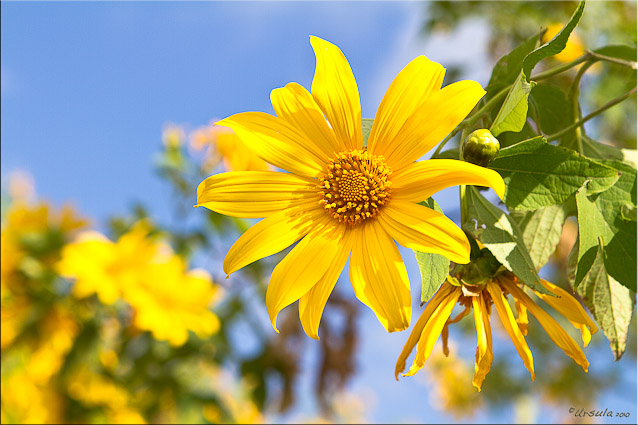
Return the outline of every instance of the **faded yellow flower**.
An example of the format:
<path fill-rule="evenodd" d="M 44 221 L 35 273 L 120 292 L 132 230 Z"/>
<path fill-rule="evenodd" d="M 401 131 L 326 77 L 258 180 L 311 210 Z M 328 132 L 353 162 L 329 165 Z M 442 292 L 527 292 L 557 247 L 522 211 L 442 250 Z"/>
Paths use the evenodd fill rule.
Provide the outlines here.
<path fill-rule="evenodd" d="M 532 313 L 548 334 L 551 340 L 587 372 L 589 363 L 581 349 L 554 319 L 534 302 L 519 286 L 517 278 L 511 272 L 504 272 L 484 284 L 468 285 L 450 277 L 443 284 L 427 305 L 409 337 L 396 363 L 395 374 L 396 378 L 405 368 L 407 358 L 416 345 L 418 349 L 411 368 L 402 376 L 412 376 L 421 369 L 430 355 L 439 335 L 443 335 L 444 353 L 447 349 L 447 326 L 458 321 L 473 311 L 478 340 L 477 344 L 475 370 L 473 385 L 480 391 L 483 382 L 490 369 L 493 360 L 490 315 L 492 305 L 496 308 L 499 318 L 534 381 L 535 375 L 532 354 L 524 338 L 527 333 L 527 312 Z M 543 286 L 557 297 L 536 293 L 540 297 L 568 319 L 582 332 L 584 344 L 588 344 L 592 333 L 598 330 L 578 301 L 565 291 L 550 283 L 542 280 Z M 518 320 L 514 315 L 507 300 L 508 293 L 514 298 L 518 312 Z M 454 307 L 457 302 L 465 308 L 458 316 L 450 320 L 450 316 Z"/>
<path fill-rule="evenodd" d="M 65 246 L 58 269 L 62 275 L 75 280 L 73 294 L 80 298 L 96 294 L 102 303 L 111 304 L 121 298 L 130 304 L 134 312 L 133 325 L 143 330 L 151 331 L 156 339 L 165 340 L 176 346 L 184 344 L 188 338 L 188 330 L 192 331 L 202 338 L 216 333 L 220 325 L 218 317 L 207 309 L 219 293 L 218 287 L 214 286 L 208 273 L 202 270 L 187 270 L 183 259 L 175 255 L 169 245 L 149 235 L 150 225 L 144 221 L 138 223 L 115 243 L 95 231 L 81 234 L 76 242 Z"/>
<path fill-rule="evenodd" d="M 198 151 L 204 150 L 205 154 L 204 161 L 201 167 L 205 170 L 210 170 L 221 160 L 226 171 L 265 171 L 272 170 L 272 167 L 247 147 L 235 133 L 231 129 L 223 127 L 215 127 L 211 125 L 201 127 L 192 132 L 190 136 L 190 145 L 193 150 Z"/>
<path fill-rule="evenodd" d="M 448 218 L 418 203 L 444 188 L 459 184 L 474 184 L 493 187 L 500 196 L 504 192 L 504 182 L 498 173 L 466 162 L 442 159 L 416 162 L 453 129 L 474 107 L 485 92 L 475 81 L 461 81 L 441 88 L 445 69 L 423 56 L 414 59 L 396 77 L 380 104 L 367 144 L 363 146 L 361 112 L 358 88 L 348 61 L 338 47 L 317 37 L 310 38 L 317 60 L 311 93 L 295 82 L 271 91 L 271 101 L 277 116 L 259 112 L 238 113 L 216 123 L 233 130 L 248 147 L 266 161 L 288 172 L 247 171 L 217 174 L 203 181 L 197 189 L 197 205 L 231 216 L 263 219 L 243 234 L 231 248 L 224 261 L 224 272 L 230 274 L 255 261 L 278 252 L 299 241 L 273 271 L 266 293 L 266 303 L 272 324 L 276 331 L 276 317 L 282 309 L 298 300 L 300 320 L 306 333 L 316 340 L 323 309 L 346 262 L 350 256 L 350 280 L 358 299 L 371 308 L 388 332 L 404 330 L 409 326 L 411 312 L 408 276 L 396 243 L 423 252 L 439 253 L 458 263 L 468 263 L 470 248 L 466 235 Z"/>
<path fill-rule="evenodd" d="M 583 55 L 585 51 L 583 44 L 579 35 L 574 30 L 570 35 L 563 51 L 553 56 L 558 61 L 566 63 L 573 61 Z M 549 25 L 543 37 L 543 43 L 546 43 L 556 36 L 563 27 L 563 24 L 559 23 L 554 23 Z"/>

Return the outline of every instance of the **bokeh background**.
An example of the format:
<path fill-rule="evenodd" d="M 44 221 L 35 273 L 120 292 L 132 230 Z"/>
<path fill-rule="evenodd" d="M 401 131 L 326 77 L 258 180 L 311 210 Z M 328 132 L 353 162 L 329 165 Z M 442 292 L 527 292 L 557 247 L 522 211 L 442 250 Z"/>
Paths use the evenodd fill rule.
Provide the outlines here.
<path fill-rule="evenodd" d="M 573 422 L 636 423 L 636 326 L 633 318 L 626 354 L 615 363 L 603 333 L 597 333 L 585 351 L 592 365 L 586 375 L 553 346 L 534 321 L 529 335 L 538 375 L 533 385 L 508 339 L 495 328 L 495 362 L 480 394 L 471 386 L 476 338 L 468 319 L 451 330 L 451 356 L 445 359 L 437 346 L 425 369 L 415 377 L 394 381 L 393 367 L 408 332 L 387 334 L 370 311 L 357 302 L 344 272 L 323 318 L 319 342 L 307 338 L 299 328 L 295 305 L 286 309 L 279 336 L 271 330 L 264 303 L 265 285 L 280 253 L 226 279 L 220 263 L 237 235 L 250 224 L 193 208 L 196 186 L 203 177 L 225 169 L 264 166 L 249 159 L 231 137 L 209 129 L 213 121 L 241 111 L 272 111 L 269 92 L 293 80 L 310 89 L 315 63 L 308 35 L 317 35 L 338 45 L 350 61 L 361 95 L 363 117 L 371 118 L 392 78 L 415 56 L 423 54 L 447 67 L 446 83 L 469 78 L 486 85 L 495 61 L 540 28 L 568 21 L 576 2 L 113 2 L 2 2 L 1 172 L 3 193 L 2 421 L 146 422 L 417 422 L 540 423 Z M 57 263 L 64 249 L 84 229 L 95 229 L 114 241 L 123 235 L 141 234 L 182 261 L 180 280 L 193 268 L 204 269 L 215 290 L 205 298 L 218 326 L 189 333 L 188 341 L 180 344 L 139 318 L 151 301 L 139 301 L 123 289 L 118 302 L 110 303 L 98 296 L 79 297 Z M 589 2 L 576 33 L 584 47 L 636 43 L 636 2 Z M 636 148 L 635 100 L 612 109 L 587 125 L 589 134 L 614 145 Z M 583 83 L 584 113 L 621 92 L 626 72 L 613 66 L 588 74 Z M 569 221 L 564 230 L 565 243 L 541 275 L 563 285 L 567 252 L 575 236 L 575 226 Z M 402 250 L 411 283 L 416 317 L 420 295 L 420 274 L 412 252 Z M 450 188 L 434 196 L 446 214 L 458 223 L 458 191 Z M 575 417 L 571 408 L 629 413 L 629 418 Z M 9 267 L 4 260 L 15 253 L 19 259 Z M 162 309 L 153 316 L 160 324 Z"/>

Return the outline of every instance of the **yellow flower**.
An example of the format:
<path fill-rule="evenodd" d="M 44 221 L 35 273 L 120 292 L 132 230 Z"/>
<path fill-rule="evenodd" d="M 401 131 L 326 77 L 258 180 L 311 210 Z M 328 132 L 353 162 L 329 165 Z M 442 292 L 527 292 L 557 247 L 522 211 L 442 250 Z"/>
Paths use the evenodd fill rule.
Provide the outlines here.
<path fill-rule="evenodd" d="M 141 221 L 115 243 L 96 232 L 88 232 L 81 235 L 75 243 L 65 246 L 58 270 L 65 277 L 76 279 L 73 295 L 82 298 L 96 293 L 102 303 L 111 304 L 121 298 L 128 302 L 134 310 L 134 325 L 141 329 L 151 331 L 156 339 L 165 340 L 176 346 L 183 345 L 188 338 L 188 331 L 193 330 L 200 338 L 209 336 L 218 331 L 220 325 L 218 317 L 207 309 L 218 293 L 218 289 L 213 285 L 209 274 L 202 270 L 187 271 L 183 259 L 175 255 L 168 245 L 149 236 L 150 228 L 147 222 Z"/>
<path fill-rule="evenodd" d="M 232 130 L 222 127 L 205 126 L 197 129 L 190 136 L 190 145 L 196 152 L 205 149 L 205 156 L 202 168 L 206 170 L 212 169 L 221 158 L 226 171 L 267 171 L 273 168 L 246 146 Z"/>
<path fill-rule="evenodd" d="M 558 61 L 566 63 L 570 62 L 582 56 L 585 52 L 584 47 L 580 38 L 576 32 L 572 32 L 569 37 L 564 50 L 553 56 Z M 543 37 L 543 44 L 554 38 L 563 27 L 563 24 L 559 23 L 554 23 L 549 25 Z"/>
<path fill-rule="evenodd" d="M 504 272 L 485 284 L 474 285 L 458 284 L 457 280 L 449 277 L 429 302 L 411 333 L 396 363 L 395 372 L 396 379 L 405 368 L 407 359 L 416 344 L 416 356 L 411 367 L 403 376 L 412 376 L 420 370 L 430 355 L 439 335 L 443 335 L 444 353 L 447 349 L 447 326 L 459 320 L 473 310 L 477 336 L 477 344 L 475 370 L 473 384 L 480 392 L 483 381 L 490 369 L 493 357 L 490 312 L 492 305 L 496 308 L 499 317 L 506 331 L 512 340 L 517 351 L 534 381 L 535 377 L 532 354 L 524 338 L 527 332 L 527 312 L 532 313 L 548 334 L 552 341 L 587 372 L 589 363 L 581 349 L 554 319 L 534 302 L 518 285 L 517 277 L 508 272 Z M 582 331 L 585 345 L 589 342 L 590 332 L 595 333 L 598 329 L 578 302 L 565 291 L 542 279 L 543 286 L 557 297 L 537 294 Z M 507 299 L 507 294 L 511 294 L 515 301 L 518 312 L 518 321 L 514 316 Z M 455 319 L 449 319 L 456 302 L 466 307 Z"/>
<path fill-rule="evenodd" d="M 395 241 L 403 246 L 425 252 L 441 253 L 457 263 L 468 263 L 470 247 L 466 236 L 450 219 L 418 203 L 442 189 L 459 183 L 492 186 L 500 196 L 504 190 L 503 180 L 496 172 L 464 162 L 444 159 L 416 162 L 454 128 L 473 108 L 485 92 L 476 81 L 462 81 L 441 88 L 445 68 L 423 56 L 417 57 L 402 70 L 392 83 L 380 105 L 366 147 L 362 143 L 361 110 L 357 85 L 349 64 L 338 47 L 317 37 L 310 37 L 317 61 L 311 94 L 296 82 L 271 91 L 271 101 L 277 116 L 259 112 L 239 113 L 217 123 L 233 130 L 248 147 L 268 162 L 288 172 L 231 172 L 211 176 L 199 184 L 196 204 L 229 216 L 263 219 L 243 234 L 230 249 L 224 261 L 224 272 L 230 274 L 255 261 L 278 252 L 300 241 L 273 270 L 266 296 L 266 303 L 273 326 L 276 331 L 276 317 L 283 308 L 298 300 L 301 323 L 308 336 L 318 339 L 318 327 L 325 304 L 349 256 L 350 260 L 350 280 L 358 299 L 371 308 L 388 332 L 405 330 L 410 324 L 410 293 L 407 273 Z"/>

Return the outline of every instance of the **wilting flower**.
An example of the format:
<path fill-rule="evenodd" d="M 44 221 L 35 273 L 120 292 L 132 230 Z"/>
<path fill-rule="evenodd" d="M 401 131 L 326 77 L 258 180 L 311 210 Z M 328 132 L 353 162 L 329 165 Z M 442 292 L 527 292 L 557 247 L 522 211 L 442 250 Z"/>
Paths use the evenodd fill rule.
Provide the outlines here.
<path fill-rule="evenodd" d="M 205 154 L 204 161 L 201 167 L 205 170 L 210 170 L 221 160 L 226 171 L 266 171 L 273 168 L 268 164 L 245 145 L 233 131 L 224 127 L 218 127 L 210 125 L 198 128 L 190 136 L 190 145 L 193 150 L 198 151 L 204 150 Z"/>
<path fill-rule="evenodd" d="M 404 376 L 414 375 L 422 368 L 430 355 L 439 335 L 443 335 L 443 351 L 447 351 L 447 326 L 456 322 L 473 311 L 477 335 L 477 344 L 475 370 L 473 385 L 480 391 L 483 382 L 490 369 L 493 357 L 490 317 L 492 306 L 496 308 L 498 316 L 530 374 L 535 379 L 533 357 L 524 337 L 527 333 L 527 312 L 532 313 L 548 334 L 552 341 L 587 372 L 589 363 L 581 349 L 556 321 L 540 307 L 519 287 L 517 278 L 509 272 L 504 272 L 483 284 L 467 285 L 454 278 L 449 277 L 429 302 L 411 333 L 396 363 L 395 374 L 396 378 L 405 368 L 407 359 L 416 344 L 417 350 L 412 366 Z M 598 330 L 578 301 L 565 291 L 549 282 L 541 280 L 543 286 L 556 297 L 538 293 L 536 294 L 569 320 L 573 325 L 582 331 L 584 346 L 588 344 L 592 333 Z M 515 318 L 507 299 L 508 293 L 514 298 L 519 318 Z M 457 302 L 466 308 L 453 319 L 449 318 Z"/>
<path fill-rule="evenodd" d="M 415 58 L 396 77 L 380 104 L 368 139 L 367 148 L 363 146 L 360 100 L 356 82 L 348 62 L 338 47 L 317 37 L 310 37 L 317 61 L 311 93 L 294 82 L 272 91 L 271 101 L 277 116 L 259 112 L 240 113 L 221 120 L 219 124 L 233 129 L 246 145 L 266 161 L 289 172 L 232 172 L 210 176 L 197 189 L 197 205 L 231 216 L 263 219 L 243 234 L 230 249 L 224 261 L 224 272 L 230 274 L 255 261 L 278 252 L 300 241 L 274 269 L 267 289 L 266 304 L 275 331 L 277 314 L 285 307 L 298 300 L 301 323 L 308 336 L 318 339 L 318 327 L 325 304 L 350 254 L 350 279 L 357 298 L 372 309 L 388 332 L 405 330 L 410 324 L 410 293 L 407 273 L 396 244 L 421 251 L 439 253 L 458 263 L 469 262 L 470 245 L 463 232 L 447 217 L 419 204 L 439 190 L 456 184 L 473 184 L 493 187 L 501 196 L 505 185 L 497 172 L 463 162 L 445 159 L 416 162 L 454 128 L 473 108 L 485 92 L 476 81 L 461 81 L 441 88 L 445 68 L 423 56 Z"/>
<path fill-rule="evenodd" d="M 133 324 L 138 328 L 151 331 L 156 339 L 165 340 L 176 346 L 183 345 L 188 338 L 188 331 L 191 330 L 201 337 L 209 336 L 218 331 L 220 325 L 218 317 L 207 308 L 218 293 L 208 273 L 202 270 L 187 270 L 183 259 L 175 255 L 169 245 L 149 236 L 150 228 L 147 222 L 141 221 L 115 243 L 96 232 L 87 232 L 79 236 L 77 241 L 64 247 L 58 270 L 63 276 L 77 280 L 72 292 L 79 299 L 96 293 L 103 304 L 111 304 L 121 298 L 130 304 L 134 312 Z"/>

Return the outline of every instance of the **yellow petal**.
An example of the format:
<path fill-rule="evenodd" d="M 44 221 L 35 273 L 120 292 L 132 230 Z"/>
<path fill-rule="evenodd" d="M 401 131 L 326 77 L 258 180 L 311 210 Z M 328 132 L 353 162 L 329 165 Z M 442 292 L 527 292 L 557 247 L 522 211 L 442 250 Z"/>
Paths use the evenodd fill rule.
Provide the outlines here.
<path fill-rule="evenodd" d="M 410 304 L 410 288 L 406 269 L 396 245 L 392 239 L 382 228 L 376 220 L 353 228 L 355 238 L 350 261 L 350 280 L 358 299 L 372 309 L 388 332 L 402 331 L 409 326 L 411 313 Z"/>
<path fill-rule="evenodd" d="M 377 155 L 387 156 L 402 141 L 396 137 L 401 128 L 418 107 L 422 103 L 434 92 L 440 90 L 445 72 L 445 68 L 423 56 L 419 56 L 410 62 L 394 79 L 383 98 L 377 111 L 368 141 L 368 150 Z"/>
<path fill-rule="evenodd" d="M 400 142 L 386 157 L 388 165 L 396 171 L 420 158 L 454 129 L 469 113 L 485 93 L 479 83 L 472 81 L 461 81 L 447 86 L 431 95 L 410 117 L 403 126 L 396 137 Z"/>
<path fill-rule="evenodd" d="M 326 163 L 325 157 L 316 155 L 303 144 L 304 137 L 283 120 L 268 114 L 260 112 L 245 112 L 236 114 L 217 122 L 216 125 L 221 125 L 232 129 L 246 146 L 266 161 L 280 168 L 303 176 L 316 177 L 323 169 Z"/>
<path fill-rule="evenodd" d="M 329 126 L 321 110 L 310 93 L 302 86 L 293 82 L 282 88 L 275 89 L 271 93 L 271 101 L 277 116 L 286 121 L 306 138 L 307 147 L 319 155 L 327 155 L 330 159 L 337 153 L 346 150 L 346 146 L 337 140 L 333 131 Z"/>
<path fill-rule="evenodd" d="M 389 204 L 385 206 L 378 216 L 379 221 L 387 232 L 402 246 L 423 252 L 440 254 L 459 264 L 464 264 L 469 262 L 470 247 L 468 239 L 461 229 L 444 215 L 424 206 L 404 201 L 392 199 Z"/>
<path fill-rule="evenodd" d="M 402 376 L 411 376 L 415 374 L 422 368 L 429 357 L 437 340 L 457 301 L 461 294 L 461 287 L 454 287 L 451 293 L 448 294 L 435 309 L 430 319 L 425 325 L 418 342 L 416 351 L 416 355 L 412 365 L 408 371 Z"/>
<path fill-rule="evenodd" d="M 488 312 L 483 294 L 476 297 L 472 297 L 472 303 L 474 314 L 474 319 L 477 332 L 477 344 L 475 370 L 475 374 L 472 383 L 480 393 L 482 385 L 487 374 L 490 370 L 493 358 L 490 316 Z"/>
<path fill-rule="evenodd" d="M 516 349 L 524 363 L 526 368 L 530 372 L 532 381 L 535 380 L 533 357 L 531 352 L 518 326 L 507 301 L 503 295 L 500 286 L 490 281 L 486 287 L 492 299 L 497 310 L 498 314 L 505 329 L 509 335 Z"/>
<path fill-rule="evenodd" d="M 522 334 L 525 336 L 527 335 L 528 326 L 529 324 L 527 312 L 527 308 L 518 301 L 514 302 L 518 313 L 518 316 L 516 320 L 520 329 Z"/>
<path fill-rule="evenodd" d="M 278 315 L 281 310 L 299 299 L 316 285 L 335 262 L 339 261 L 340 244 L 347 226 L 330 221 L 316 227 L 294 247 L 274 269 L 266 293 L 266 304 L 273 327 L 277 333 L 276 320 Z"/>
<path fill-rule="evenodd" d="M 392 175 L 392 194 L 393 198 L 413 202 L 421 202 L 441 190 L 454 185 L 476 185 L 492 187 L 501 200 L 504 195 L 504 182 L 500 174 L 493 170 L 463 161 L 447 159 L 434 159 L 412 163 Z"/>
<path fill-rule="evenodd" d="M 330 217 L 319 207 L 317 202 L 310 202 L 274 214 L 258 222 L 247 230 L 232 246 L 226 256 L 223 266 L 224 272 L 228 275 L 255 261 L 281 251 L 303 237 L 315 227 L 328 221 Z"/>
<path fill-rule="evenodd" d="M 575 342 L 553 318 L 540 307 L 514 283 L 503 278 L 500 282 L 506 289 L 534 315 L 556 345 L 561 349 L 587 372 L 589 363 L 581 349 Z"/>
<path fill-rule="evenodd" d="M 398 381 L 398 375 L 405 370 L 406 361 L 415 346 L 421 337 L 421 335 L 426 324 L 436 309 L 444 299 L 446 299 L 449 294 L 454 291 L 454 287 L 446 281 L 445 281 L 428 303 L 411 332 L 397 360 L 395 368 L 395 377 Z"/>
<path fill-rule="evenodd" d="M 347 229 L 342 240 L 339 243 L 339 251 L 331 263 L 329 268 L 317 283 L 304 295 L 299 300 L 299 314 L 301 323 L 304 330 L 308 336 L 315 339 L 319 340 L 318 330 L 323 311 L 329 296 L 334 288 L 339 276 L 345 265 L 351 250 L 353 240 L 351 231 Z"/>
<path fill-rule="evenodd" d="M 348 61 L 338 47 L 315 36 L 311 36 L 310 40 L 316 57 L 316 67 L 311 89 L 313 97 L 321 108 L 331 125 L 338 140 L 349 149 L 361 149 L 362 143 L 361 110 L 359 94 L 357 84 Z"/>
<path fill-rule="evenodd" d="M 578 300 L 566 291 L 559 287 L 545 280 L 541 280 L 542 285 L 557 296 L 556 297 L 543 294 L 536 292 L 536 294 L 558 312 L 569 320 L 572 325 L 581 330 L 584 346 L 588 345 L 591 339 L 591 335 L 597 332 L 598 328 L 595 323 L 586 312 Z"/>
<path fill-rule="evenodd" d="M 296 205 L 300 202 L 318 200 L 317 187 L 311 179 L 300 177 L 294 174 L 270 171 L 238 171 L 218 174 L 209 177 L 200 183 L 197 190 L 197 207 L 204 207 L 222 214 L 236 217 L 249 218 L 259 218 L 266 217 Z"/>

